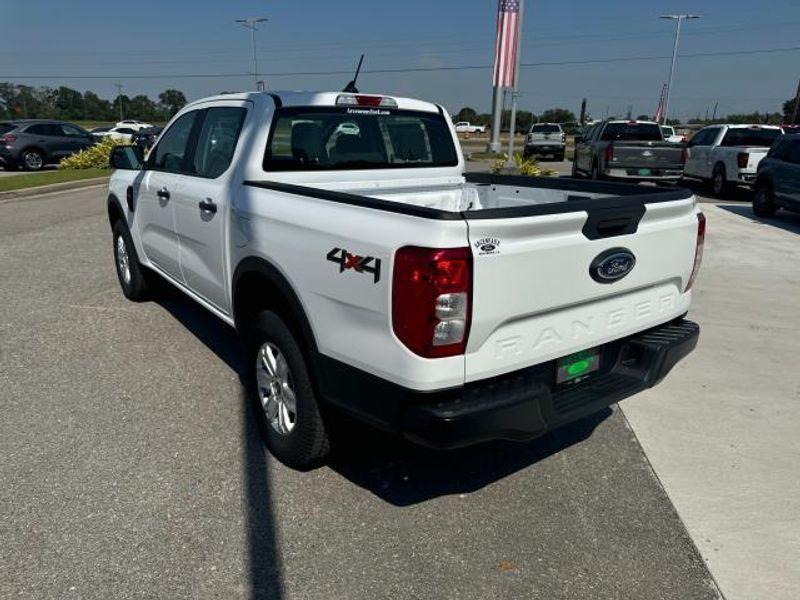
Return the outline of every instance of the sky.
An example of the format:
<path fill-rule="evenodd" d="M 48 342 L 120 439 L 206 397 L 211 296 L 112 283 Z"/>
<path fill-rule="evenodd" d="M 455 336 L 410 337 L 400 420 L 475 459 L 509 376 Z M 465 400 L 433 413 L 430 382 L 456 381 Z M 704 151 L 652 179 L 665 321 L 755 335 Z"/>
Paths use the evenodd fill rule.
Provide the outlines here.
<path fill-rule="evenodd" d="M 144 93 L 154 98 L 166 87 L 180 88 L 190 100 L 224 91 L 248 90 L 254 87 L 250 32 L 234 21 L 251 15 L 269 18 L 257 33 L 259 70 L 269 89 L 337 90 L 345 86 L 361 52 L 367 54 L 359 83 L 360 91 L 415 97 L 440 103 L 453 113 L 466 105 L 488 113 L 491 101 L 491 67 L 496 19 L 497 0 L 324 0 L 139 0 L 130 3 L 105 0 L 0 0 L 0 80 L 30 85 L 67 86 L 113 98 L 118 81 L 128 96 Z M 604 0 L 600 1 L 526 0 L 524 31 L 520 80 L 520 108 L 537 113 L 557 105 L 578 112 L 583 96 L 593 117 L 625 114 L 630 106 L 634 115 L 654 113 L 662 85 L 667 80 L 674 36 L 674 22 L 658 19 L 661 14 L 695 13 L 703 18 L 684 23 L 669 116 L 684 119 L 703 115 L 718 103 L 718 114 L 779 110 L 783 101 L 794 96 L 800 71 L 800 0 Z"/>

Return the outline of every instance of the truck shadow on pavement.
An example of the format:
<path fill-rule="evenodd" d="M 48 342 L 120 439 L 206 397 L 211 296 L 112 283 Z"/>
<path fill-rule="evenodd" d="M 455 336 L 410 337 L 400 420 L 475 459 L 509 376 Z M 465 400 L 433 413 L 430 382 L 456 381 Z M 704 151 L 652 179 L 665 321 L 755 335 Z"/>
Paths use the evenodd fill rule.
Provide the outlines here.
<path fill-rule="evenodd" d="M 496 441 L 454 451 L 436 451 L 416 445 L 340 415 L 332 415 L 331 443 L 333 451 L 327 466 L 350 481 L 394 506 L 411 506 L 440 496 L 473 492 L 523 469 L 588 438 L 599 424 L 611 415 L 612 411 L 607 408 L 595 414 L 527 443 Z M 243 379 L 243 360 L 237 335 L 234 330 L 171 287 L 162 291 L 157 302 Z M 268 510 L 270 493 L 267 478 L 266 451 L 259 431 L 257 418 L 242 385 L 241 396 L 246 408 L 248 499 L 252 510 Z M 252 521 L 257 524 L 264 522 L 268 532 L 253 531 L 254 558 L 270 555 L 272 549 L 264 534 L 272 531 L 271 514 L 264 514 Z M 270 569 L 266 568 L 262 576 L 267 577 Z"/>
<path fill-rule="evenodd" d="M 800 234 L 800 214 L 783 210 L 779 210 L 776 214 L 771 217 L 757 217 L 753 212 L 751 206 L 747 205 L 731 204 L 715 204 L 720 208 L 736 215 L 747 218 L 752 222 L 756 223 L 760 223 L 797 234 Z"/>
<path fill-rule="evenodd" d="M 336 452 L 329 462 L 329 466 L 344 477 L 389 503 L 398 507 L 411 506 L 440 496 L 471 493 L 528 467 L 588 438 L 599 424 L 613 413 L 607 408 L 599 412 L 527 443 L 497 441 L 452 451 L 438 451 L 412 444 L 396 437 L 392 437 L 354 421 L 342 427 L 346 432 L 338 432 L 341 438 L 336 445 Z"/>

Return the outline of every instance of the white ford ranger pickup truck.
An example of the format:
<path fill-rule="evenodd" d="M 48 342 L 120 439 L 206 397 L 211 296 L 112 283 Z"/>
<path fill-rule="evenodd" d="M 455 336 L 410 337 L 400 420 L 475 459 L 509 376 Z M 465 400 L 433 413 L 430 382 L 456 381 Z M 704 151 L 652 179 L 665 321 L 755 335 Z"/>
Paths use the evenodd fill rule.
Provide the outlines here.
<path fill-rule="evenodd" d="M 128 299 L 144 300 L 158 275 L 241 333 L 246 355 L 243 379 L 258 410 L 269 449 L 283 462 L 302 469 L 318 463 L 329 450 L 330 415 L 345 412 L 413 441 L 438 448 L 453 448 L 492 439 L 528 440 L 657 384 L 696 345 L 700 327 L 685 319 L 702 254 L 705 222 L 690 191 L 594 181 L 464 174 L 464 161 L 450 117 L 436 104 L 404 98 L 352 93 L 258 93 L 221 95 L 189 104 L 172 119 L 145 160 L 136 147 L 120 146 L 113 149 L 108 211 L 119 282 Z"/>

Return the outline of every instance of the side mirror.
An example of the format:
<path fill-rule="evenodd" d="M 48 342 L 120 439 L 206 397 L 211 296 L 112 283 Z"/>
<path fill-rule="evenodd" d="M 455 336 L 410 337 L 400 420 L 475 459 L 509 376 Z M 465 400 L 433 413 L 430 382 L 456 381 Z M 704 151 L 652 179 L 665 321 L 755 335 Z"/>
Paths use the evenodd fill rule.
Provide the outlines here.
<path fill-rule="evenodd" d="M 136 170 L 140 170 L 144 163 L 144 155 L 142 147 L 121 145 L 113 147 L 110 157 L 110 165 L 113 169 Z"/>

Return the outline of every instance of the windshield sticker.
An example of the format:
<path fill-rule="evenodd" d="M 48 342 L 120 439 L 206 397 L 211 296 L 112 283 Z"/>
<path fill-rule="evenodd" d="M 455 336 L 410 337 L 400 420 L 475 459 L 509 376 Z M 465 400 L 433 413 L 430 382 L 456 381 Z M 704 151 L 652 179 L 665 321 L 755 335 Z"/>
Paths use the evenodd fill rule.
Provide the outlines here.
<path fill-rule="evenodd" d="M 378 109 L 348 108 L 346 112 L 349 114 L 370 115 L 390 115 L 391 111 Z"/>
<path fill-rule="evenodd" d="M 495 237 L 485 237 L 478 240 L 474 243 L 475 248 L 477 249 L 480 256 L 498 254 L 500 253 L 500 239 Z"/>

